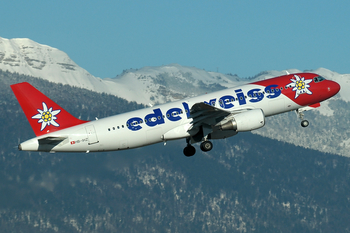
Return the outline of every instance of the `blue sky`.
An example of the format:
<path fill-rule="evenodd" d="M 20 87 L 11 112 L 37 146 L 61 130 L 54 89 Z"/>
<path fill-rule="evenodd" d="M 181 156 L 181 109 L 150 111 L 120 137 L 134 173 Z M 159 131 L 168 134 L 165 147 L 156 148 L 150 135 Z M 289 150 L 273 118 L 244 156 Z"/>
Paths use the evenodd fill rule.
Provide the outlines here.
<path fill-rule="evenodd" d="M 95 76 L 103 78 L 116 76 L 126 69 L 177 63 L 184 66 L 192 66 L 209 71 L 237 74 L 241 77 L 249 77 L 266 70 L 280 70 L 294 68 L 302 70 L 323 67 L 341 73 L 350 73 L 350 1 L 283 1 L 242 1 L 181 1 L 88 1 L 18 1 L 2 1 L 0 12 L 0 36 L 4 38 L 27 38 L 59 49 L 65 52 L 79 65 Z"/>

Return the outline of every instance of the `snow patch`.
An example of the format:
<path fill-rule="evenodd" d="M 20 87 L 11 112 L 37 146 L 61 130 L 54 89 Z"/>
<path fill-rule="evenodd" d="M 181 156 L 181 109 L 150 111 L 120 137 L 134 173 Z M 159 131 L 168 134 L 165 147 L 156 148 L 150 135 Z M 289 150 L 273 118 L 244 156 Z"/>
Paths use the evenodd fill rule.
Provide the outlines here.
<path fill-rule="evenodd" d="M 322 102 L 320 107 L 319 107 L 314 110 L 318 110 L 320 114 L 324 115 L 325 116 L 333 116 L 334 112 L 329 106 L 329 101 L 325 101 L 323 102 Z"/>

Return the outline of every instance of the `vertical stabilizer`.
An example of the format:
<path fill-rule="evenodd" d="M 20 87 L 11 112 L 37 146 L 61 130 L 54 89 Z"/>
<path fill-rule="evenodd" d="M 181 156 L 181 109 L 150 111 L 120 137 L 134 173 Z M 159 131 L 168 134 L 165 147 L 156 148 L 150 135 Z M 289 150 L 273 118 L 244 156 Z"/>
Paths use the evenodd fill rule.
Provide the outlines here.
<path fill-rule="evenodd" d="M 39 136 L 67 128 L 87 122 L 79 119 L 75 117 L 69 113 L 57 104 L 35 88 L 30 84 L 26 82 L 10 85 L 29 122 L 36 136 Z"/>

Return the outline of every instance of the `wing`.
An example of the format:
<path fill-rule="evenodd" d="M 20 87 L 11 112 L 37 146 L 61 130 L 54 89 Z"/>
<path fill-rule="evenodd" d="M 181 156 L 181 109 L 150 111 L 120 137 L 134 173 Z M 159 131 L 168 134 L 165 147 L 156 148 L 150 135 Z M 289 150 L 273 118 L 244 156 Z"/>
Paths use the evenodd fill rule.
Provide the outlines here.
<path fill-rule="evenodd" d="M 198 127 L 204 125 L 214 126 L 215 125 L 226 117 L 231 114 L 231 112 L 223 110 L 220 109 L 204 103 L 197 103 L 192 106 L 192 107 L 190 111 L 190 116 L 188 117 L 193 119 L 192 123 L 194 127 Z"/>
<path fill-rule="evenodd" d="M 243 108 L 238 110 L 232 111 L 228 111 L 221 109 L 215 107 L 202 102 L 194 104 L 190 110 L 190 114 L 189 118 L 192 118 L 192 127 L 193 131 L 197 131 L 194 129 L 202 128 L 203 130 L 203 137 L 205 137 L 212 132 L 213 132 L 215 126 L 216 126 L 223 120 L 228 117 L 251 109 L 252 108 Z"/>

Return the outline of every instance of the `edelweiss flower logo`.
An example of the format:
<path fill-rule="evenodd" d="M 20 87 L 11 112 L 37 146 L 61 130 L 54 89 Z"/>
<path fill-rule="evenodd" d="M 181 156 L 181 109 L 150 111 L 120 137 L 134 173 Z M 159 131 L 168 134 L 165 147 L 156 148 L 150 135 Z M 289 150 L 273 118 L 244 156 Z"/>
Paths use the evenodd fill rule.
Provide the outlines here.
<path fill-rule="evenodd" d="M 39 119 L 38 122 L 42 124 L 41 127 L 41 131 L 48 125 L 52 124 L 52 125 L 57 127 L 60 125 L 54 121 L 58 118 L 55 116 L 59 113 L 60 113 L 61 110 L 52 110 L 52 106 L 49 110 L 47 107 L 46 103 L 44 102 L 42 103 L 43 109 L 44 110 L 37 109 L 37 110 L 39 113 L 33 116 L 32 115 L 32 119 Z"/>
<path fill-rule="evenodd" d="M 295 79 L 289 79 L 293 82 L 287 85 L 289 87 L 293 87 L 293 89 L 292 90 L 296 92 L 295 95 L 295 99 L 301 94 L 305 93 L 309 94 L 313 94 L 312 93 L 308 88 L 310 87 L 309 83 L 312 82 L 312 79 L 306 80 L 304 78 L 297 75 L 294 75 Z"/>

